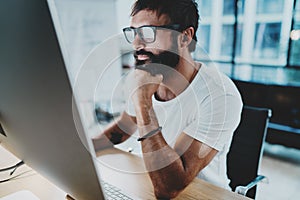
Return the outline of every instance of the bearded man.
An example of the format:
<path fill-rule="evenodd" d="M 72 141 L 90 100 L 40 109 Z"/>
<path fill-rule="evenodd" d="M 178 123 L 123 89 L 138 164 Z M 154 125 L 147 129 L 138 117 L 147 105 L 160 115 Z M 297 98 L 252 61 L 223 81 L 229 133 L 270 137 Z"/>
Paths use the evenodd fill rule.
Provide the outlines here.
<path fill-rule="evenodd" d="M 128 110 L 125 111 L 99 135 L 93 138 L 93 143 L 96 151 L 107 148 L 125 141 L 137 130 L 139 134 L 138 141 L 141 145 L 144 161 L 153 185 L 156 198 L 175 198 L 196 176 L 224 188 L 230 189 L 226 171 L 226 156 L 230 146 L 233 133 L 239 123 L 242 106 L 240 94 L 231 80 L 215 68 L 209 67 L 193 59 L 191 54 L 195 49 L 197 39 L 196 35 L 199 17 L 197 5 L 194 0 L 137 0 L 133 6 L 130 26 L 123 29 L 126 40 L 131 43 L 135 51 L 136 68 L 129 77 L 131 97 Z"/>

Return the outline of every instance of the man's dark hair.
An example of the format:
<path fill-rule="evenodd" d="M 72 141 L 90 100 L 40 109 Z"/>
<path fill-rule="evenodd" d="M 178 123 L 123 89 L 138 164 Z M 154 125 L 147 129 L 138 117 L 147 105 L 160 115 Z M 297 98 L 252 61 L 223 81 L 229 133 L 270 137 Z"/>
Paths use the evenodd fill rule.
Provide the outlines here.
<path fill-rule="evenodd" d="M 192 52 L 195 50 L 196 43 L 197 41 L 196 32 L 198 28 L 198 23 L 199 17 L 198 10 L 198 6 L 195 0 L 137 0 L 133 6 L 132 10 L 131 15 L 132 16 L 136 15 L 139 11 L 143 10 L 147 10 L 156 11 L 158 16 L 159 17 L 164 14 L 168 16 L 171 24 L 179 24 L 180 26 L 179 30 L 177 30 L 181 32 L 189 27 L 194 27 L 194 32 L 193 39 L 189 47 L 189 51 Z"/>

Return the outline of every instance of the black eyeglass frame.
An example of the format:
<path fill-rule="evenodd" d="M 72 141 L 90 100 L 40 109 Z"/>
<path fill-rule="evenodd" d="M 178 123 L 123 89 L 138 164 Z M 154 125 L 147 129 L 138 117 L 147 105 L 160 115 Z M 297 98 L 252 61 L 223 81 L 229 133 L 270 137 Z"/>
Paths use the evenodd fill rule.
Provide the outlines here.
<path fill-rule="evenodd" d="M 138 33 L 140 38 L 143 42 L 148 43 L 146 44 L 152 43 L 156 41 L 156 33 L 157 29 L 165 29 L 176 30 L 178 31 L 180 27 L 180 25 L 178 24 L 170 24 L 168 25 L 155 26 L 153 25 L 146 25 L 135 28 L 133 27 L 126 27 L 122 29 L 123 31 L 123 33 L 127 42 L 131 44 L 134 40 L 133 38 L 133 41 L 130 41 L 127 37 L 125 32 L 130 30 L 131 32 L 133 29 L 134 33 L 134 39 Z M 143 35 L 140 30 L 145 27 L 148 27 L 152 29 L 154 34 L 153 41 L 149 42 L 144 40 Z"/>

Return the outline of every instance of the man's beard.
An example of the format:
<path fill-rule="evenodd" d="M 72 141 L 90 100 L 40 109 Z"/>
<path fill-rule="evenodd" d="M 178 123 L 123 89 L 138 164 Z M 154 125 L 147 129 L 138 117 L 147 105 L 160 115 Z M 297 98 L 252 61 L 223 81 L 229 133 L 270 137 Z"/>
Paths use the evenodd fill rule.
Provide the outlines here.
<path fill-rule="evenodd" d="M 162 51 L 162 52 L 156 55 L 150 52 L 143 50 L 135 51 L 134 58 L 135 56 L 135 68 L 147 71 L 151 73 L 152 75 L 159 74 L 163 74 L 163 75 L 168 71 L 172 70 L 173 69 L 178 65 L 180 57 L 179 57 L 178 53 L 177 46 L 175 48 L 171 48 L 171 50 Z M 138 60 L 138 55 L 145 55 L 149 57 L 149 59 L 145 60 Z"/>

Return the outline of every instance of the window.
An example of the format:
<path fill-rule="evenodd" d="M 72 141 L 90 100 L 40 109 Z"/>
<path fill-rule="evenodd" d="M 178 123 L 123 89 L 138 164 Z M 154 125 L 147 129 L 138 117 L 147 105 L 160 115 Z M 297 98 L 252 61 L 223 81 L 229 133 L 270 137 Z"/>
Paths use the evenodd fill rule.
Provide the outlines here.
<path fill-rule="evenodd" d="M 199 29 L 198 34 L 199 41 L 203 40 L 201 37 L 205 36 L 205 40 L 210 40 L 203 43 L 198 43 L 207 49 L 209 58 L 214 61 L 229 62 L 234 61 L 239 64 L 245 64 L 282 67 L 287 65 L 287 60 L 290 59 L 290 63 L 300 65 L 299 51 L 300 53 L 299 39 L 291 42 L 292 49 L 290 53 L 290 58 L 288 58 L 289 41 L 292 22 L 293 4 L 293 0 L 238 0 L 237 5 L 237 17 L 235 14 L 235 0 L 198 0 L 198 3 L 201 17 L 200 26 L 211 27 L 208 29 Z M 295 16 L 294 30 L 300 29 L 300 7 L 298 2 L 297 7 L 297 13 Z M 196 48 L 195 59 L 204 59 L 208 56 L 203 57 L 203 53 Z M 235 53 L 233 59 L 233 46 L 235 42 Z M 238 22 L 235 31 L 235 22 Z M 236 37 L 233 36 L 236 30 Z"/>
<path fill-rule="evenodd" d="M 279 45 L 280 40 L 280 37 L 281 23 L 258 23 L 256 24 L 255 37 L 254 51 L 253 54 L 254 58 L 261 59 L 275 59 L 279 57 L 280 43 Z"/>
<path fill-rule="evenodd" d="M 292 66 L 300 66 L 300 28 L 300 0 L 297 0 L 294 16 L 294 22 L 290 37 L 291 37 L 291 45 L 290 60 L 289 58 L 290 62 L 289 64 Z"/>
<path fill-rule="evenodd" d="M 231 58 L 233 51 L 233 46 L 234 26 L 230 24 L 231 25 L 223 25 L 222 30 L 222 37 L 221 52 L 221 56 L 226 56 L 226 57 L 230 56 Z M 235 56 L 240 56 L 241 54 L 241 42 L 242 30 L 242 26 L 243 25 L 239 24 L 237 30 L 237 38 L 235 51 Z"/>
<path fill-rule="evenodd" d="M 283 12 L 284 4 L 284 0 L 258 0 L 257 3 L 257 14 L 279 14 Z"/>
<path fill-rule="evenodd" d="M 198 1 L 200 15 L 203 17 L 211 17 L 212 3 L 212 1 L 211 0 L 208 0 L 204 1 Z"/>
<path fill-rule="evenodd" d="M 201 25 L 199 28 L 199 30 L 201 30 L 202 35 L 198 36 L 198 41 L 200 45 L 201 49 L 202 47 L 204 51 L 208 52 L 209 50 L 210 33 L 210 25 Z"/>
<path fill-rule="evenodd" d="M 234 15 L 235 0 L 224 0 L 223 5 L 223 15 Z M 244 12 L 244 10 L 245 0 L 239 0 L 237 4 L 238 8 L 238 13 L 243 14 Z"/>

